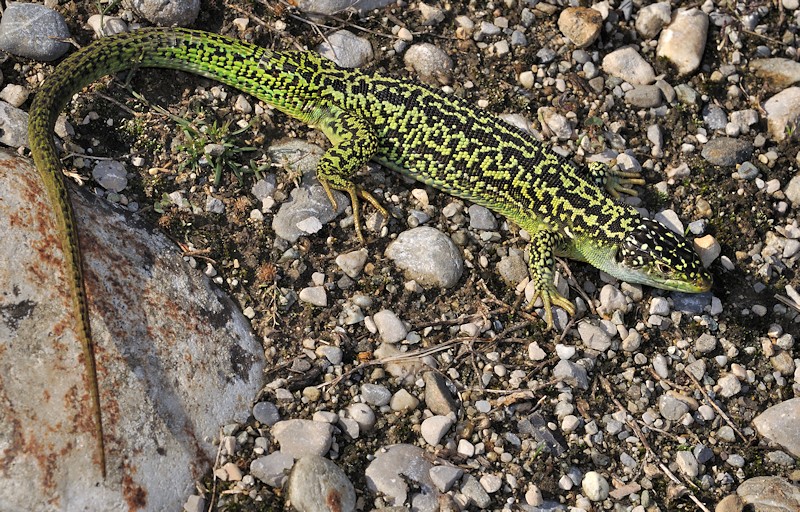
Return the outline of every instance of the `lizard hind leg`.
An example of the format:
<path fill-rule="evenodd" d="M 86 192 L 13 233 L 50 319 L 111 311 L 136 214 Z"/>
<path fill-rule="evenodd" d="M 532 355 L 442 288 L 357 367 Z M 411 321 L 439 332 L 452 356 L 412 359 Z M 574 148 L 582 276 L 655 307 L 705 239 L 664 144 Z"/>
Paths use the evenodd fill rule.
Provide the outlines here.
<path fill-rule="evenodd" d="M 558 241 L 558 235 L 546 230 L 534 231 L 531 238 L 529 268 L 532 278 L 537 290 L 525 309 L 532 310 L 537 299 L 541 298 L 543 303 L 546 327 L 547 331 L 553 328 L 553 307 L 561 307 L 571 316 L 575 316 L 575 308 L 572 302 L 561 294 L 554 285 L 555 269 L 554 249 Z"/>
<path fill-rule="evenodd" d="M 317 177 L 334 209 L 338 206 L 331 190 L 339 190 L 347 193 L 350 197 L 353 211 L 355 232 L 361 243 L 365 243 L 362 229 L 360 199 L 365 200 L 378 210 L 384 219 L 388 219 L 388 212 L 373 195 L 353 182 L 351 178 L 361 168 L 376 154 L 378 147 L 377 136 L 367 122 L 336 107 L 329 107 L 322 113 L 314 124 L 330 139 L 333 145 L 321 158 L 317 167 Z"/>

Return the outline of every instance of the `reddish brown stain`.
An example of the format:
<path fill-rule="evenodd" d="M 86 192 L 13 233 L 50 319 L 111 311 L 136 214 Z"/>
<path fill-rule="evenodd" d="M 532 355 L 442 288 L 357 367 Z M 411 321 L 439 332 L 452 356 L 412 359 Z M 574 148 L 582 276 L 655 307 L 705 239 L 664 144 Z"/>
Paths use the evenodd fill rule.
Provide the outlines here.
<path fill-rule="evenodd" d="M 331 512 L 342 512 L 341 497 L 340 493 L 335 490 L 330 490 L 326 497 L 326 504 L 328 508 Z"/>
<path fill-rule="evenodd" d="M 146 508 L 147 504 L 147 491 L 141 486 L 136 483 L 130 475 L 136 470 L 126 465 L 123 471 L 123 475 L 121 483 L 123 497 L 127 504 L 129 510 L 140 510 Z"/>

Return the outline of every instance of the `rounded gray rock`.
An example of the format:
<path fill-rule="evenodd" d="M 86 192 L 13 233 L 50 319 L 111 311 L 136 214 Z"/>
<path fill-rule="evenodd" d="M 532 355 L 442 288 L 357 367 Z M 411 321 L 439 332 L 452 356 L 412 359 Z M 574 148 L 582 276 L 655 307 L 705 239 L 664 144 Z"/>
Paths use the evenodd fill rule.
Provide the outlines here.
<path fill-rule="evenodd" d="M 15 55 L 42 61 L 52 61 L 64 55 L 70 48 L 69 44 L 62 41 L 71 37 L 67 24 L 59 13 L 42 5 L 31 3 L 13 3 L 6 8 L 0 21 L 0 49 Z"/>
<path fill-rule="evenodd" d="M 424 398 L 426 407 L 435 414 L 445 416 L 451 413 L 457 413 L 459 407 L 455 399 L 453 398 L 447 385 L 446 378 L 437 372 L 429 371 L 423 374 L 423 379 L 425 386 Z"/>
<path fill-rule="evenodd" d="M 407 50 L 404 56 L 404 62 L 407 67 L 412 69 L 418 74 L 421 81 L 432 84 L 444 84 L 449 83 L 453 68 L 453 62 L 449 55 L 436 46 L 429 43 L 420 43 L 412 46 Z"/>
<path fill-rule="evenodd" d="M 293 507 L 300 512 L 318 512 L 322 511 L 351 512 L 355 510 L 356 504 L 356 494 L 353 486 L 341 468 L 336 464 L 328 459 L 318 456 L 307 456 L 298 460 L 293 469 L 287 486 L 287 496 Z"/>
<path fill-rule="evenodd" d="M 663 96 L 660 88 L 654 85 L 640 85 L 632 89 L 625 94 L 625 101 L 632 106 L 638 108 L 655 108 L 659 106 L 663 103 Z"/>
<path fill-rule="evenodd" d="M 651 65 L 632 47 L 625 47 L 607 54 L 603 59 L 602 64 L 603 69 L 609 74 L 619 78 L 634 85 L 643 85 L 652 84 L 655 80 L 655 73 Z"/>
<path fill-rule="evenodd" d="M 365 471 L 366 482 L 370 491 L 383 494 L 387 504 L 391 506 L 413 505 L 416 510 L 438 510 L 439 492 L 431 478 L 430 473 L 433 465 L 425 451 L 418 447 L 408 444 L 397 444 L 378 450 L 373 460 Z M 407 482 L 414 483 L 411 491 Z"/>
<path fill-rule="evenodd" d="M 382 310 L 373 315 L 373 320 L 382 340 L 387 343 L 396 343 L 405 339 L 408 332 L 401 319 L 391 310 Z"/>
<path fill-rule="evenodd" d="M 659 411 L 662 417 L 671 421 L 679 421 L 689 410 L 689 405 L 684 401 L 669 395 L 662 395 L 658 401 Z"/>
<path fill-rule="evenodd" d="M 259 402 L 254 405 L 252 413 L 255 419 L 261 423 L 270 426 L 272 426 L 280 420 L 280 414 L 278 409 L 272 402 Z"/>
<path fill-rule="evenodd" d="M 321 44 L 317 47 L 317 51 L 324 57 L 328 58 L 343 68 L 355 68 L 365 66 L 373 57 L 373 52 L 371 44 L 367 39 L 359 37 L 351 32 L 346 30 L 339 30 L 327 36 L 326 41 Z"/>
<path fill-rule="evenodd" d="M 200 0 L 184 0 L 180 1 L 166 0 L 125 0 L 124 4 L 130 8 L 136 13 L 154 24 L 161 26 L 188 26 L 194 23 L 200 11 Z"/>
<path fill-rule="evenodd" d="M 286 481 L 288 472 L 292 467 L 294 463 L 294 459 L 291 455 L 280 452 L 275 452 L 266 456 L 257 458 L 250 463 L 250 474 L 259 480 L 273 487 L 281 487 Z"/>
<path fill-rule="evenodd" d="M 407 278 L 414 280 L 423 287 L 449 288 L 455 285 L 461 277 L 464 265 L 461 251 L 449 237 L 435 228 L 423 226 L 402 232 L 387 248 L 385 253 L 388 258 L 394 261 L 397 266 L 404 271 Z"/>
<path fill-rule="evenodd" d="M 689 74 L 699 67 L 705 47 L 708 33 L 709 17 L 705 12 L 696 8 L 689 9 L 679 9 L 669 26 L 662 31 L 657 45 L 657 56 L 665 58 L 673 63 L 681 75 Z"/>
<path fill-rule="evenodd" d="M 392 397 L 391 391 L 384 386 L 376 384 L 366 383 L 361 386 L 361 395 L 366 403 L 380 407 L 388 404 Z"/>
<path fill-rule="evenodd" d="M 800 457 L 800 431 L 797 427 L 797 420 L 800 416 L 800 398 L 792 398 L 769 408 L 754 419 L 753 424 L 760 435 L 768 440 L 781 446 L 795 457 Z"/>
<path fill-rule="evenodd" d="M 754 149 L 751 142 L 744 140 L 726 137 L 719 137 L 709 141 L 702 149 L 701 156 L 707 161 L 712 164 L 722 166 L 732 166 L 745 161 L 751 157 Z"/>
<path fill-rule="evenodd" d="M 271 430 L 279 444 L 281 452 L 297 458 L 309 455 L 317 455 L 321 456 L 327 453 L 331 446 L 333 434 L 332 424 L 302 419 L 291 419 L 276 423 Z"/>

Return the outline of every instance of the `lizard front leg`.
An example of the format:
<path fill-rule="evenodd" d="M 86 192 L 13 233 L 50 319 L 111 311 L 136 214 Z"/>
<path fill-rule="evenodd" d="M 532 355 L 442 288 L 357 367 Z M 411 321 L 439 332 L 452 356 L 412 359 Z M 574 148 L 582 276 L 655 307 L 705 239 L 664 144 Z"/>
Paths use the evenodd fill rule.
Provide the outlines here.
<path fill-rule="evenodd" d="M 544 309 L 546 329 L 550 330 L 553 326 L 553 317 L 552 308 L 557 306 L 563 308 L 571 316 L 575 314 L 575 308 L 572 302 L 559 293 L 554 284 L 555 266 L 554 251 L 560 237 L 551 231 L 540 229 L 532 234 L 530 246 L 529 271 L 536 288 L 535 294 L 527 305 L 526 310 L 532 310 L 537 298 L 541 297 Z"/>
<path fill-rule="evenodd" d="M 610 165 L 600 162 L 589 162 L 587 166 L 591 178 L 599 187 L 603 188 L 615 199 L 621 197 L 622 193 L 632 196 L 636 196 L 639 194 L 631 187 L 635 185 L 644 185 L 645 181 L 638 171 L 624 171 L 617 168 L 615 161 Z"/>
<path fill-rule="evenodd" d="M 317 112 L 313 124 L 327 136 L 333 145 L 321 158 L 316 169 L 318 179 L 335 210 L 337 205 L 331 189 L 347 192 L 351 199 L 356 233 L 361 243 L 366 243 L 362 231 L 360 199 L 367 200 L 387 220 L 388 212 L 375 197 L 352 181 L 351 177 L 376 154 L 378 147 L 377 136 L 366 121 L 335 106 L 330 106 Z"/>

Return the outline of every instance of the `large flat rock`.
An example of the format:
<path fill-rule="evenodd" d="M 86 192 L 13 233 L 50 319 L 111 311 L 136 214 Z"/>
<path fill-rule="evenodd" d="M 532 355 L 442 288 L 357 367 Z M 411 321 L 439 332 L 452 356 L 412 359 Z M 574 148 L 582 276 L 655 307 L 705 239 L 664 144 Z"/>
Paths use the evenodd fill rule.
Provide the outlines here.
<path fill-rule="evenodd" d="M 145 227 L 136 217 L 89 194 L 72 191 L 85 263 L 85 274 L 97 360 L 109 475 L 102 480 L 95 447 L 93 418 L 81 347 L 75 333 L 76 323 L 67 291 L 62 249 L 42 183 L 29 160 L 0 149 L 0 314 L 0 503 L 3 510 L 179 510 L 198 480 L 208 469 L 217 449 L 210 443 L 223 424 L 247 419 L 253 399 L 261 385 L 265 358 L 246 321 L 229 298 L 216 289 L 201 272 L 188 267 L 177 247 L 165 237 Z"/>

